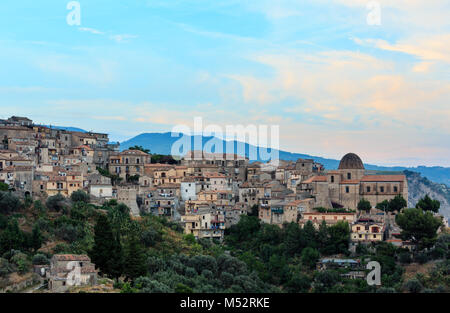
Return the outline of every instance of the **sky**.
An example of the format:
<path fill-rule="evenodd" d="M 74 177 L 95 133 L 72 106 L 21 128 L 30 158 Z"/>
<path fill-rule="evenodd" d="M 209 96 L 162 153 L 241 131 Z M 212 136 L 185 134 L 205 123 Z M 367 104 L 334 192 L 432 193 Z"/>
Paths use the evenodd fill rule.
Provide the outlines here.
<path fill-rule="evenodd" d="M 450 0 L 384 0 L 374 1 L 352 0 L 164 0 L 78 1 L 80 10 L 63 0 L 7 0 L 0 3 L 0 119 L 14 115 L 27 116 L 37 123 L 78 127 L 88 130 L 109 133 L 112 140 L 122 141 L 144 132 L 166 132 L 181 124 L 193 129 L 194 117 L 201 117 L 204 125 L 218 125 L 224 129 L 228 125 L 279 125 L 279 149 L 338 159 L 348 152 L 355 152 L 367 163 L 382 165 L 429 165 L 450 166 Z"/>

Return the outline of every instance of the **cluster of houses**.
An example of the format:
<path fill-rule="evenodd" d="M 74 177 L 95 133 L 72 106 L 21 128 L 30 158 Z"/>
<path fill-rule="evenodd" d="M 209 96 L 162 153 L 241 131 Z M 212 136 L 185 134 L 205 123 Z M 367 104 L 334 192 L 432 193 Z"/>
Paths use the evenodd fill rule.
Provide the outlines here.
<path fill-rule="evenodd" d="M 191 234 L 197 238 L 213 238 L 222 240 L 225 229 L 238 222 L 241 215 L 256 212 L 262 222 L 281 226 L 285 223 L 295 222 L 302 226 L 310 220 L 316 228 L 324 221 L 328 226 L 346 220 L 352 228 L 351 240 L 355 243 L 394 239 L 388 231 L 392 228 L 386 213 L 374 209 L 377 203 L 391 199 L 398 195 L 408 198 L 407 181 L 405 175 L 372 175 L 365 169 L 362 161 L 356 154 L 350 153 L 343 157 L 337 170 L 325 170 L 323 166 L 313 160 L 281 161 L 276 167 L 268 163 L 252 162 L 240 155 L 191 151 L 175 164 L 152 163 L 150 154 L 140 150 L 120 150 L 118 144 L 110 143 L 107 134 L 75 131 L 35 124 L 27 118 L 14 116 L 6 120 L 0 120 L 0 181 L 6 183 L 17 193 L 37 199 L 59 194 L 69 197 L 73 192 L 81 189 L 89 193 L 93 202 L 98 203 L 114 199 L 129 206 L 133 215 L 138 216 L 144 213 L 162 216 L 182 223 L 186 234 Z M 361 198 L 368 200 L 373 207 L 373 211 L 362 214 L 356 209 Z"/>

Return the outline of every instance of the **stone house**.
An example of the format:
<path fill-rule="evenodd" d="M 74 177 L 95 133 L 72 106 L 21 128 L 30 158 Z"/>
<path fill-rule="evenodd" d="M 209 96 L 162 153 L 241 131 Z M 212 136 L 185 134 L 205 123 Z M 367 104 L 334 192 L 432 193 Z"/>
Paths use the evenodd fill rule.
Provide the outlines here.
<path fill-rule="evenodd" d="M 57 254 L 52 257 L 50 264 L 50 270 L 47 271 L 48 285 L 49 290 L 53 292 L 66 292 L 71 286 L 90 285 L 96 285 L 98 275 L 95 266 L 87 255 L 61 254 Z"/>

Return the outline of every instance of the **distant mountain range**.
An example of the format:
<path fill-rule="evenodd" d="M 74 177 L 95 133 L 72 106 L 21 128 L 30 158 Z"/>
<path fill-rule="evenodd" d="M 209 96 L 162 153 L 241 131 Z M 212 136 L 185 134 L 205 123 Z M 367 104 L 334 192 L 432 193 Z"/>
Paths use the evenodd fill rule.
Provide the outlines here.
<path fill-rule="evenodd" d="M 59 126 L 47 125 L 40 125 L 43 126 L 55 129 L 62 130 L 77 132 L 88 132 L 85 130 L 80 128 L 72 127 Z"/>
<path fill-rule="evenodd" d="M 124 150 L 136 145 L 141 146 L 156 154 L 171 154 L 171 147 L 181 137 L 172 137 L 171 132 L 165 133 L 145 133 L 141 134 L 121 143 L 119 149 Z M 394 167 L 379 166 L 370 164 L 364 164 L 367 170 L 387 172 L 402 171 L 407 170 L 417 172 L 432 181 L 450 186 L 450 168 L 437 166 L 431 167 L 422 166 L 414 167 L 402 167 L 398 166 Z M 306 154 L 295 153 L 279 150 L 279 159 L 293 162 L 299 158 L 309 159 L 313 159 L 317 162 L 323 164 L 326 169 L 337 169 L 340 161 Z M 226 152 L 226 146 L 231 144 L 227 141 L 210 136 L 203 136 L 188 136 L 191 143 L 191 147 L 194 147 L 194 137 L 202 140 L 202 151 L 213 152 L 207 146 L 205 150 L 205 144 L 214 138 L 214 140 L 219 146 L 222 145 L 223 149 L 222 151 Z M 255 149 L 258 157 L 258 161 L 260 161 L 259 156 L 260 147 L 254 146 L 244 142 L 245 154 L 248 158 L 250 149 Z M 234 151 L 237 151 L 237 145 L 243 143 L 236 141 L 231 141 L 234 147 Z M 269 154 L 272 150 L 268 149 Z"/>

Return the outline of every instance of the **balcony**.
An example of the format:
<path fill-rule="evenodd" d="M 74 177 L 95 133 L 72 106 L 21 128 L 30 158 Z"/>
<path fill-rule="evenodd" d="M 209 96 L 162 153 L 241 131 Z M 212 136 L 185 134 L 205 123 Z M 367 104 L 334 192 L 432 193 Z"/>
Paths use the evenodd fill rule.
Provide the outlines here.
<path fill-rule="evenodd" d="M 284 212 L 283 208 L 279 207 L 273 207 L 272 209 L 271 207 L 271 212 L 277 214 L 283 214 Z"/>

